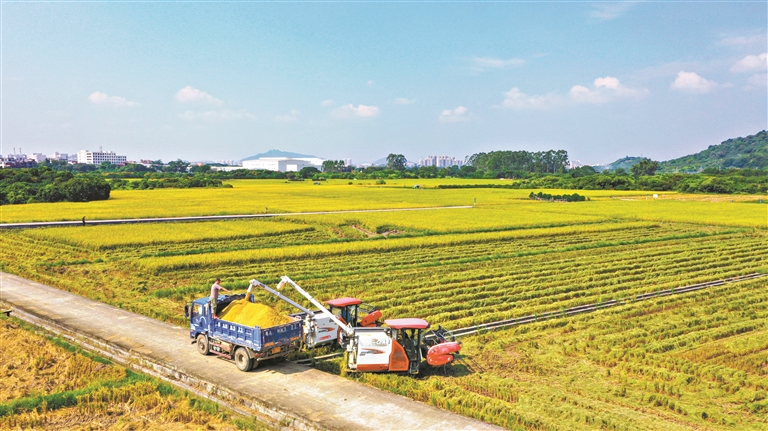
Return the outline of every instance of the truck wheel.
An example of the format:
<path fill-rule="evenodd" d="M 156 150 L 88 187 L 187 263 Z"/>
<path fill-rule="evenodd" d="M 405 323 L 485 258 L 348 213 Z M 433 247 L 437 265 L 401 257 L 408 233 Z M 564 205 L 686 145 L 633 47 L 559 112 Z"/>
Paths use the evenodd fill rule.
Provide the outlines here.
<path fill-rule="evenodd" d="M 245 348 L 239 346 L 235 351 L 234 360 L 238 369 L 245 372 L 252 370 L 252 364 L 253 362 L 249 356 Z"/>
<path fill-rule="evenodd" d="M 197 338 L 197 344 L 198 352 L 203 355 L 208 355 L 210 351 L 210 349 L 207 336 L 203 334 L 199 334 Z"/>

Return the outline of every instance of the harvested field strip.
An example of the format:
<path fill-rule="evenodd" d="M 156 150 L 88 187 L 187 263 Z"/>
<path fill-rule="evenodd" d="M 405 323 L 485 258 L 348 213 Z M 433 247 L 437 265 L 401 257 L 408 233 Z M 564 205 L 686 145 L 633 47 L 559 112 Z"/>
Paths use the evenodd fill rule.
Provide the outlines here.
<path fill-rule="evenodd" d="M 369 261 L 366 254 L 357 255 L 352 261 L 345 256 L 325 256 L 321 258 L 325 264 L 322 268 L 330 267 L 334 269 L 328 273 L 338 277 L 337 261 L 339 266 L 343 266 L 343 275 L 351 275 L 357 272 L 379 272 L 385 268 L 401 268 L 429 266 L 431 261 L 442 265 L 451 262 L 460 263 L 480 262 L 497 259 L 524 258 L 527 250 L 537 251 L 542 250 L 557 257 L 563 250 L 550 250 L 539 241 L 524 241 L 520 243 L 513 243 L 488 241 L 488 242 L 469 245 L 454 245 L 425 249 L 412 249 L 405 252 L 398 250 L 382 252 L 370 256 L 373 261 Z M 292 262 L 292 267 L 297 268 L 292 272 L 298 272 L 302 274 L 298 279 L 307 274 L 312 274 L 309 278 L 317 277 L 317 266 L 314 261 L 307 261 L 297 260 Z M 590 243 L 584 245 L 584 239 L 579 239 L 583 246 L 563 247 L 566 249 L 570 248 L 576 251 L 597 247 L 605 247 L 618 245 L 607 241 L 600 242 L 599 236 Z M 670 238 L 648 238 L 649 242 L 664 241 L 660 244 L 643 244 L 641 239 L 639 244 L 630 245 L 639 249 L 653 247 L 663 248 Z M 281 263 L 263 262 L 259 266 L 275 266 Z M 218 267 L 227 267 L 227 263 L 221 262 Z M 175 273 L 184 273 L 184 269 L 179 269 Z M 546 258 L 546 255 L 536 257 L 537 259 Z M 630 243 L 630 241 L 618 241 L 618 243 Z M 231 268 L 236 272 L 239 265 Z M 503 253 L 508 249 L 512 250 L 507 254 Z M 701 234 L 693 232 L 694 237 Z M 198 270 L 189 270 L 190 274 Z"/>
<path fill-rule="evenodd" d="M 258 262 L 281 259 L 309 259 L 332 255 L 340 255 L 356 253 L 375 253 L 441 246 L 457 245 L 475 242 L 499 241 L 522 238 L 531 238 L 581 232 L 601 232 L 638 227 L 650 227 L 654 224 L 640 223 L 591 225 L 564 228 L 536 229 L 498 233 L 462 234 L 421 237 L 416 242 L 410 238 L 398 238 L 318 245 L 310 245 L 232 253 L 216 253 L 197 256 L 144 259 L 139 262 L 144 268 L 154 271 L 164 271 L 205 266 L 246 262 Z"/>

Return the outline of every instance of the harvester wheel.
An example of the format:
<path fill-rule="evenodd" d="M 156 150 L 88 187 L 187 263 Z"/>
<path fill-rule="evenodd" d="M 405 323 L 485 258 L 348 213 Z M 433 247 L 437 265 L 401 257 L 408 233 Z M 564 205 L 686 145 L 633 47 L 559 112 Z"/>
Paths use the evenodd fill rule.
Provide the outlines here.
<path fill-rule="evenodd" d="M 198 352 L 203 355 L 208 355 L 210 351 L 210 347 L 209 345 L 207 336 L 203 334 L 199 334 L 197 337 L 197 342 L 196 340 Z"/>
<path fill-rule="evenodd" d="M 242 371 L 246 372 L 251 370 L 253 366 L 253 362 L 249 356 L 246 350 L 242 347 L 238 347 L 235 351 L 234 360 L 238 369 Z"/>

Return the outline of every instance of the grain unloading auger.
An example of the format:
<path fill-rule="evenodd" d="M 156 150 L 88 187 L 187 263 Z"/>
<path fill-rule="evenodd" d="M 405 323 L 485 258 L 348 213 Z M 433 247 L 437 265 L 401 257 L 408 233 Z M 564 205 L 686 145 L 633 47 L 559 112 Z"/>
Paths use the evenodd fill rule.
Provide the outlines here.
<path fill-rule="evenodd" d="M 252 288 L 260 288 L 272 294 L 301 311 L 302 312 L 290 315 L 303 321 L 303 339 L 306 346 L 310 348 L 337 343 L 341 345 L 341 335 L 342 331 L 337 321 L 353 327 L 372 327 L 381 326 L 380 320 L 383 313 L 374 307 L 364 304 L 359 299 L 347 297 L 326 301 L 327 309 L 314 300 L 312 302 L 319 310 L 309 310 L 291 299 L 257 280 L 250 280 L 249 294 Z M 331 320 L 327 312 L 336 318 Z M 283 284 L 279 284 L 278 289 L 282 288 Z"/>
<path fill-rule="evenodd" d="M 339 327 L 339 343 L 348 352 L 347 367 L 350 371 L 363 372 L 407 372 L 411 374 L 417 374 L 424 358 L 430 366 L 444 366 L 453 362 L 462 346 L 457 342 L 448 340 L 441 330 L 431 332 L 429 337 L 425 340 L 426 331 L 429 327 L 429 323 L 422 319 L 413 318 L 391 319 L 385 321 L 387 327 L 377 326 L 351 326 L 332 313 L 313 297 L 288 277 L 283 276 L 276 289 L 281 290 L 286 284 L 291 286 L 320 310 L 310 311 L 284 296 L 260 283 L 252 281 L 252 285 L 262 287 L 305 312 L 305 331 L 309 330 L 308 337 L 316 339 L 320 334 L 312 334 L 313 329 L 321 327 L 309 321 L 316 320 L 321 315 Z"/>

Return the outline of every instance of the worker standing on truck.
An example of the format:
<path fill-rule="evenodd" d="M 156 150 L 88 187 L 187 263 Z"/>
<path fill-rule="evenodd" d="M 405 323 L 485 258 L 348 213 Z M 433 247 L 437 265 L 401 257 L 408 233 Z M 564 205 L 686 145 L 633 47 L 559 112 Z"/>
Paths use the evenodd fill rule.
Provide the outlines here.
<path fill-rule="evenodd" d="M 253 284 L 250 284 L 248 288 L 246 293 L 245 300 L 248 302 L 254 303 L 254 297 L 252 292 Z"/>
<path fill-rule="evenodd" d="M 216 317 L 216 309 L 218 294 L 219 290 L 222 290 L 227 293 L 231 292 L 219 284 L 220 282 L 220 278 L 217 278 L 214 283 L 211 287 L 210 302 L 211 308 L 211 312 L 214 318 Z"/>

